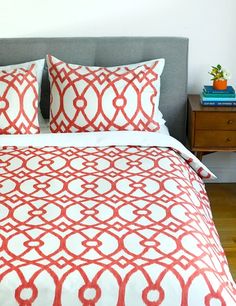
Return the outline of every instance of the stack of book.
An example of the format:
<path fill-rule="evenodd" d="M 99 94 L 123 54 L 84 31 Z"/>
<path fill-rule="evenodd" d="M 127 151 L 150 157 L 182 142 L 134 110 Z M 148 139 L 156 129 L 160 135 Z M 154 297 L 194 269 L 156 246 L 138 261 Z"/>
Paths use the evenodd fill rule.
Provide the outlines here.
<path fill-rule="evenodd" d="M 236 106 L 236 97 L 235 90 L 232 86 L 228 86 L 226 90 L 216 90 L 211 86 L 204 86 L 202 93 L 200 96 L 201 104 L 207 106 Z"/>

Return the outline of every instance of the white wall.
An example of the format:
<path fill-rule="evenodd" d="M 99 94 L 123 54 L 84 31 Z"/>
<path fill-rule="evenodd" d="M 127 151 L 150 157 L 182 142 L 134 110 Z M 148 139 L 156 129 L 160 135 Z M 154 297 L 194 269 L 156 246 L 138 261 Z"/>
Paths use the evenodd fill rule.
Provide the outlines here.
<path fill-rule="evenodd" d="M 230 0 L 124 0 L 37 0 L 0 0 L 0 37 L 47 36 L 124 36 L 132 35 L 155 36 L 185 36 L 190 38 L 189 69 L 189 92 L 198 93 L 204 83 L 209 82 L 210 77 L 207 73 L 212 65 L 220 63 L 230 70 L 233 76 L 232 81 L 236 83 L 236 41 L 235 37 L 236 23 L 235 13 L 236 9 L 236 0 Z"/>
<path fill-rule="evenodd" d="M 231 84 L 236 85 L 236 41 L 235 37 L 236 23 L 235 13 L 236 9 L 236 0 L 230 0 L 115 0 L 7 0 L 0 0 L 0 37 L 67 36 L 167 36 L 184 36 L 190 38 L 189 61 L 189 80 L 188 89 L 189 93 L 199 93 L 203 85 L 210 82 L 210 77 L 207 73 L 211 66 L 219 63 L 225 66 L 232 74 Z M 236 159 L 234 154 L 224 154 L 222 158 L 227 157 L 227 164 L 225 168 L 235 169 L 233 176 L 228 178 L 236 181 Z M 218 159 L 209 155 L 203 160 L 213 168 L 219 165 Z M 223 170 L 216 169 L 219 176 Z"/>

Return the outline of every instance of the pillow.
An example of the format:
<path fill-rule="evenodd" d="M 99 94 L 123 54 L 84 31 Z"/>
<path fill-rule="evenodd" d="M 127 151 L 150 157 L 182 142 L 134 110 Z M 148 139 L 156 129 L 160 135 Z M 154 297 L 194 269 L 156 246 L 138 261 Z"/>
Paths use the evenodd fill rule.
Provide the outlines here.
<path fill-rule="evenodd" d="M 0 134 L 32 134 L 39 133 L 38 112 L 38 86 L 35 69 L 35 64 L 32 64 L 29 69 L 23 68 L 19 68 L 12 70 L 0 71 Z"/>
<path fill-rule="evenodd" d="M 78 65 L 68 64 L 48 54 L 47 59 L 51 90 L 50 107 L 50 130 L 55 133 L 72 132 L 113 131 L 125 130 L 148 131 L 158 131 L 160 128 L 160 124 L 157 120 L 155 108 L 159 104 L 160 86 L 160 77 L 164 67 L 164 59 L 159 59 L 141 63 L 123 66 L 109 67 L 89 67 Z"/>
<path fill-rule="evenodd" d="M 33 61 L 17 64 L 14 65 L 0 66 L 0 71 L 3 70 L 13 70 L 18 68 L 22 68 L 29 69 L 33 63 L 34 64 L 36 65 L 36 73 L 38 85 L 38 93 L 39 99 L 40 101 L 41 91 L 41 87 L 43 74 L 43 70 L 45 65 L 45 59 L 41 59 Z"/>

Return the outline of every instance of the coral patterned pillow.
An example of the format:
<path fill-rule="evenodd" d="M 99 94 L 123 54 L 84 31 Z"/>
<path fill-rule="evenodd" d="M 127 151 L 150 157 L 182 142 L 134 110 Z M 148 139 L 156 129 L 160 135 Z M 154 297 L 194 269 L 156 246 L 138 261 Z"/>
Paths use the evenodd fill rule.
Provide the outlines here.
<path fill-rule="evenodd" d="M 33 64 L 35 64 L 36 75 L 38 84 L 38 91 L 39 99 L 40 101 L 41 87 L 42 81 L 44 68 L 45 64 L 45 59 L 38 59 L 40 60 L 35 60 L 33 61 L 16 64 L 4 66 L 0 66 L 0 70 L 12 70 L 20 68 L 24 68 L 28 70 L 32 65 Z"/>
<path fill-rule="evenodd" d="M 50 55 L 47 58 L 51 88 L 50 119 L 50 130 L 55 133 L 60 132 L 77 132 L 123 130 L 150 131 L 159 131 L 160 125 L 156 119 L 155 104 L 158 108 L 159 98 L 160 78 L 164 65 L 164 59 L 160 59 L 132 65 L 112 67 L 89 67 L 78 65 L 68 64 Z"/>
<path fill-rule="evenodd" d="M 32 64 L 29 69 L 23 68 L 19 68 L 11 70 L 1 70 L 0 73 L 0 134 L 32 134 L 39 133 L 40 130 L 38 120 L 38 87 L 35 69 L 35 64 Z"/>

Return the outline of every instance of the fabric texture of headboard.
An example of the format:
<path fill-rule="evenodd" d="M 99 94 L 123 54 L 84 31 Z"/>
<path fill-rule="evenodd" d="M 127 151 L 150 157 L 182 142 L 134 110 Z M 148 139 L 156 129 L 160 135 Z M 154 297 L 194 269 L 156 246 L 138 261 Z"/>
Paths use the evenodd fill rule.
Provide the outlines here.
<path fill-rule="evenodd" d="M 161 81 L 161 90 L 160 107 L 172 136 L 185 143 L 186 110 L 187 88 L 188 54 L 188 39 L 180 37 L 60 37 L 56 38 L 6 38 L 0 39 L 0 66 L 20 63 L 43 58 L 48 54 L 51 54 L 66 62 L 76 64 L 95 66 L 112 66 L 135 63 L 158 58 L 165 58 L 165 66 Z M 48 119 L 49 115 L 49 96 L 50 94 L 47 68 L 45 67 L 42 86 L 42 95 L 40 105 L 43 117 Z"/>

